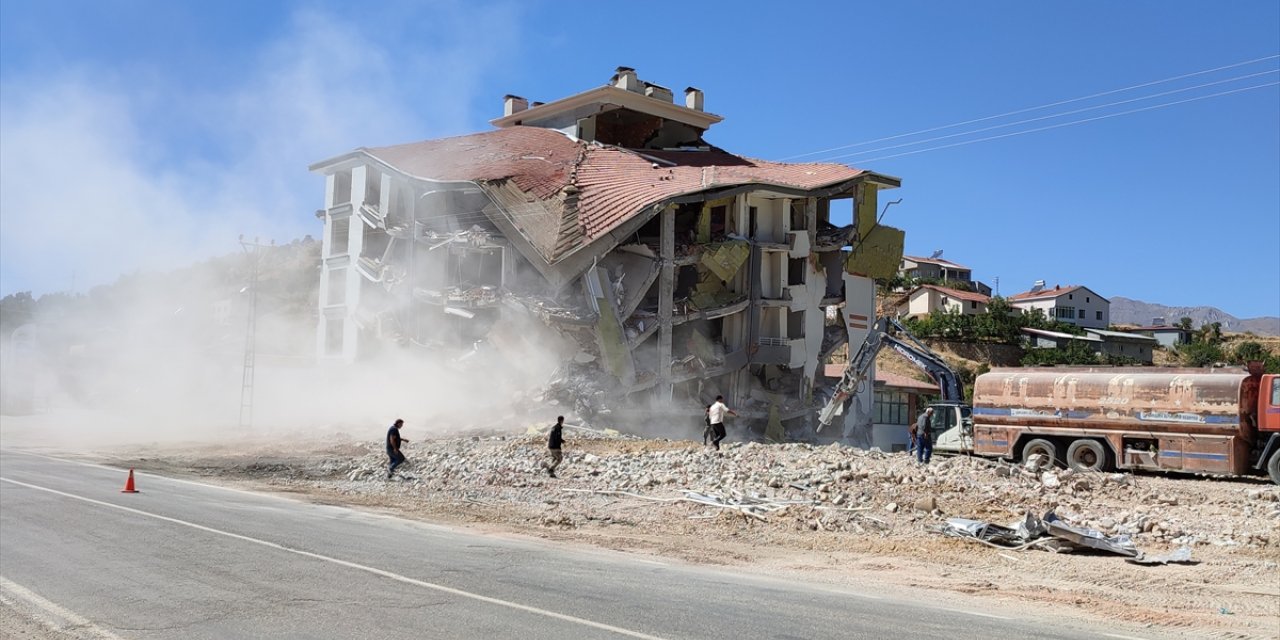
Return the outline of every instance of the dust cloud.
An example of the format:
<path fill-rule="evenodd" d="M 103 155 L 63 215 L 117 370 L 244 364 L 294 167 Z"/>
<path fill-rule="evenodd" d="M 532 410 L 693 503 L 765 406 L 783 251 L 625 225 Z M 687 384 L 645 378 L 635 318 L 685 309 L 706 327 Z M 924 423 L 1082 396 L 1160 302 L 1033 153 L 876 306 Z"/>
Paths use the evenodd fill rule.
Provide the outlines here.
<path fill-rule="evenodd" d="M 310 163 L 354 148 L 467 132 L 481 123 L 480 78 L 493 72 L 519 40 L 517 9 L 448 6 L 379 8 L 379 21 L 362 21 L 331 11 L 300 9 L 273 39 L 242 55 L 227 71 L 201 78 L 170 74 L 162 65 L 121 70 L 90 59 L 71 66 L 6 73 L 0 83 L 0 342 L 0 435 L 5 446 L 32 443 L 64 448 L 143 442 L 269 437 L 282 440 L 304 433 L 343 431 L 376 439 L 396 416 L 409 422 L 408 434 L 522 420 L 514 401 L 554 370 L 556 353 L 528 340 L 502 352 L 441 350 L 429 353 L 413 345 L 387 344 L 370 358 L 346 367 L 315 360 L 319 263 L 319 224 L 312 214 L 323 198 L 323 181 L 305 170 Z M 249 298 L 249 258 L 235 243 L 240 235 L 281 240 L 265 253 L 259 292 L 251 427 L 240 426 Z M 494 40 L 477 42 L 460 27 L 482 19 Z M 510 333 L 534 335 L 543 328 L 518 326 L 524 319 L 512 316 Z"/>

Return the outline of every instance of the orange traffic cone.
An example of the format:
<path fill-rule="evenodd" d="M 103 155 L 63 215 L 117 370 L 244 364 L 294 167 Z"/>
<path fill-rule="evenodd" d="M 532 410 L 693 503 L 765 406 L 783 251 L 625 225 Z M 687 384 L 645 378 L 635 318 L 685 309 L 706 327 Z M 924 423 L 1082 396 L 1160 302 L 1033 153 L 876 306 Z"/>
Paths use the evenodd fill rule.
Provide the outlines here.
<path fill-rule="evenodd" d="M 131 468 L 124 488 L 120 492 L 127 493 L 136 493 L 140 492 L 135 488 L 134 469 Z"/>

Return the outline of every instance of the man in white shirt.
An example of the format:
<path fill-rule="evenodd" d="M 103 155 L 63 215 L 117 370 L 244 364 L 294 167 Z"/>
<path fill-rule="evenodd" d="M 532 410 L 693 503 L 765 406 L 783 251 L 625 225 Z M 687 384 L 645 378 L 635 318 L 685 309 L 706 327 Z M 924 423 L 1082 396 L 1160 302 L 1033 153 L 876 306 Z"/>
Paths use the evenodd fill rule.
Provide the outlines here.
<path fill-rule="evenodd" d="M 717 450 L 719 450 L 719 444 L 726 436 L 726 432 L 724 421 L 726 414 L 730 415 L 737 416 L 736 412 L 728 408 L 723 401 L 723 396 L 717 396 L 715 402 L 708 408 L 708 415 L 712 432 L 712 436 L 711 445 Z"/>

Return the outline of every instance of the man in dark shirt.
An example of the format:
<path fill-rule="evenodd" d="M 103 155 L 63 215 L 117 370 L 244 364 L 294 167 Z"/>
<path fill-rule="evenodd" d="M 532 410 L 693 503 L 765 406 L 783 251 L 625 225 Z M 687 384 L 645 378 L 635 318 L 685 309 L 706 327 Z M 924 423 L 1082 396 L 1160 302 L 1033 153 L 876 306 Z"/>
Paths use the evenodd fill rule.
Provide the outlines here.
<path fill-rule="evenodd" d="M 407 460 L 400 449 L 402 443 L 409 441 L 401 437 L 400 430 L 404 423 L 403 419 L 396 419 L 394 423 L 388 430 L 386 437 L 386 450 L 390 460 L 387 478 L 391 479 L 395 470 L 398 466 Z"/>
<path fill-rule="evenodd" d="M 560 465 L 563 459 L 562 449 L 563 441 L 563 430 L 564 416 L 558 416 L 556 424 L 551 428 L 548 438 L 548 448 L 551 459 L 543 464 L 547 468 L 549 476 L 553 478 L 557 477 L 554 470 Z"/>
<path fill-rule="evenodd" d="M 920 464 L 927 464 L 931 461 L 932 445 L 932 421 L 934 413 L 933 407 L 929 407 L 925 411 L 919 418 L 916 427 L 916 453 L 917 459 Z"/>

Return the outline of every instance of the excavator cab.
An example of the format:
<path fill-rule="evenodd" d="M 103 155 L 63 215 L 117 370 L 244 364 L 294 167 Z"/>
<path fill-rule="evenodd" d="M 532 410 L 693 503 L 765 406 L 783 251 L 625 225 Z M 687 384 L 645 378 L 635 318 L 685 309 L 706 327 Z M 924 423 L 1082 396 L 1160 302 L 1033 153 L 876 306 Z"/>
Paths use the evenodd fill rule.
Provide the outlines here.
<path fill-rule="evenodd" d="M 934 451 L 965 452 L 972 450 L 973 432 L 972 407 L 957 403 L 937 403 L 930 406 L 934 411 L 930 428 L 933 438 L 933 447 Z"/>

